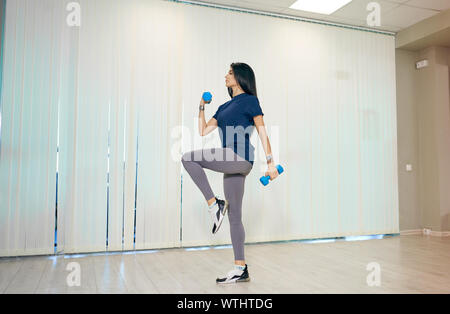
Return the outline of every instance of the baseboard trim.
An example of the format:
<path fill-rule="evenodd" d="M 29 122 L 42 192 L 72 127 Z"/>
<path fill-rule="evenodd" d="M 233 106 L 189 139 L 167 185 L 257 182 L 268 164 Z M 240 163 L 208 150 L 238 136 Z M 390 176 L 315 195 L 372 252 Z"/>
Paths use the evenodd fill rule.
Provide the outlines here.
<path fill-rule="evenodd" d="M 401 236 L 406 235 L 422 235 L 423 233 L 423 229 L 411 229 L 413 230 L 408 230 L 400 231 L 400 234 Z"/>
<path fill-rule="evenodd" d="M 446 237 L 450 236 L 450 232 L 443 232 L 433 231 L 429 231 L 429 233 L 426 233 L 426 231 L 424 231 L 424 234 L 427 235 L 438 237 Z"/>
<path fill-rule="evenodd" d="M 444 231 L 446 232 L 437 231 L 433 231 L 429 229 L 414 229 L 412 230 L 408 230 L 400 231 L 400 235 L 402 236 L 413 235 L 423 235 L 437 237 L 448 237 L 450 236 L 450 232 Z"/>

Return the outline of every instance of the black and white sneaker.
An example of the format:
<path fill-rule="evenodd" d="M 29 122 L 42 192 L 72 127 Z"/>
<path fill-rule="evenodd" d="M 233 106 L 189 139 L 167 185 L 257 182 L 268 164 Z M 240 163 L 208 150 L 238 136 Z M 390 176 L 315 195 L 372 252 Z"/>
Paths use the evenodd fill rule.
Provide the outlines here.
<path fill-rule="evenodd" d="M 213 226 L 212 233 L 215 234 L 217 233 L 222 223 L 229 206 L 228 201 L 224 200 L 221 200 L 216 197 L 216 203 L 213 207 L 209 209 L 209 212 L 212 218 L 213 222 Z"/>
<path fill-rule="evenodd" d="M 228 273 L 226 277 L 222 278 L 217 278 L 216 281 L 217 284 L 226 284 L 237 283 L 246 282 L 250 281 L 249 273 L 248 272 L 248 267 L 246 263 L 245 268 L 246 269 L 240 270 L 242 269 L 235 268 L 229 272 Z"/>

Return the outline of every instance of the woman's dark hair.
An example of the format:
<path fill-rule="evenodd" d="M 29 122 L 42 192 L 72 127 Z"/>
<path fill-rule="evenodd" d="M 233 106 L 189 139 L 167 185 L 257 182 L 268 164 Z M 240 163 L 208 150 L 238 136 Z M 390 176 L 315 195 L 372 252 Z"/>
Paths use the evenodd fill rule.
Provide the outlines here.
<path fill-rule="evenodd" d="M 250 66 L 244 63 L 232 63 L 231 66 L 235 78 L 237 82 L 243 90 L 246 93 L 257 97 L 256 81 L 254 72 Z M 233 98 L 233 92 L 232 88 L 228 88 L 229 95 Z"/>

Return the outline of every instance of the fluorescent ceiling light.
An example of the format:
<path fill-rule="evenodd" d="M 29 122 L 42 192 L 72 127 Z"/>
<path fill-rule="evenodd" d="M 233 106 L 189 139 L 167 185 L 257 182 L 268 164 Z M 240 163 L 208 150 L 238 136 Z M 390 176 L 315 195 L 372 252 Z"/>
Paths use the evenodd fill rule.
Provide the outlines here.
<path fill-rule="evenodd" d="M 298 0 L 289 8 L 293 9 L 311 12 L 330 15 L 335 12 L 339 9 L 351 2 L 353 0 Z"/>

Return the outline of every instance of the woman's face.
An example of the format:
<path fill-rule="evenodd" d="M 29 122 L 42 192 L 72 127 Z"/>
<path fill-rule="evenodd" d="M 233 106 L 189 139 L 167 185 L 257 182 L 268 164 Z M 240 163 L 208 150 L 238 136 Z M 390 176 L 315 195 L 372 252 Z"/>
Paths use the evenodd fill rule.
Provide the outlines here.
<path fill-rule="evenodd" d="M 235 79 L 234 74 L 232 69 L 231 67 L 228 73 L 225 77 L 226 81 L 226 86 L 227 88 L 231 88 L 238 85 L 236 80 Z"/>

